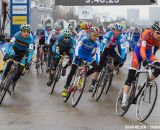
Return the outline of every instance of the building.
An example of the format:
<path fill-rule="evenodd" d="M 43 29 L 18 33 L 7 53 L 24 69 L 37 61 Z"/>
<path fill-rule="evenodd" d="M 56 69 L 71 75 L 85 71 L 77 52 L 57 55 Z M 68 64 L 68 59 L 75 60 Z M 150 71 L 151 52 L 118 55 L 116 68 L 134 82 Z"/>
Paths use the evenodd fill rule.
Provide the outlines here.
<path fill-rule="evenodd" d="M 140 17 L 139 9 L 128 9 L 127 12 L 127 20 L 131 21 L 132 22 L 136 22 L 136 19 L 137 21 Z"/>
<path fill-rule="evenodd" d="M 160 13 L 159 15 L 160 11 L 160 7 L 150 7 L 149 10 L 149 19 L 150 23 L 153 23 L 155 21 L 160 21 Z"/>

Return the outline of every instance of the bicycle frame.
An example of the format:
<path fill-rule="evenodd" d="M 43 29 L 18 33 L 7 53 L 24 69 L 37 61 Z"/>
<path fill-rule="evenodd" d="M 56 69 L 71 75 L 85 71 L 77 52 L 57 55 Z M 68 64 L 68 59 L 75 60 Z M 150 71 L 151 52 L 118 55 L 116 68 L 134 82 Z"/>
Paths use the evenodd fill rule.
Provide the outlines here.
<path fill-rule="evenodd" d="M 139 96 L 144 88 L 148 86 L 145 85 L 148 84 L 150 80 L 151 76 L 151 72 L 150 74 L 151 69 L 147 70 L 148 69 L 141 69 L 139 70 L 138 70 L 135 76 L 135 78 L 133 82 L 135 82 L 135 85 L 133 85 L 134 89 L 133 87 L 134 91 L 134 93 L 132 94 L 134 94 L 132 98 L 132 100 L 133 98 L 132 103 L 136 103 Z M 147 75 L 147 79 L 139 86 L 143 86 L 140 88 L 140 91 L 139 89 L 137 94 L 136 95 L 136 91 L 138 80 L 138 78 L 140 73 L 146 73 Z M 149 99 L 150 101 L 150 96 Z"/>

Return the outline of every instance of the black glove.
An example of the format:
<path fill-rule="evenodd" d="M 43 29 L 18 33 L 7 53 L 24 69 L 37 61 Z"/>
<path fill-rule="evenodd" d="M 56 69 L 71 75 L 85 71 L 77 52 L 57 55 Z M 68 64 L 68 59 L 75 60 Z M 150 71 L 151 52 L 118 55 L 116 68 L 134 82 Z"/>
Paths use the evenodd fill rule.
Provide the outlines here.
<path fill-rule="evenodd" d="M 3 61 L 7 61 L 9 58 L 9 54 L 5 54 L 4 59 L 3 57 Z"/>
<path fill-rule="evenodd" d="M 28 69 L 29 71 L 30 64 L 31 63 L 26 62 L 25 66 L 27 71 Z"/>
<path fill-rule="evenodd" d="M 148 66 L 149 62 L 150 63 L 148 59 L 144 59 L 142 62 L 142 64 L 144 67 Z"/>

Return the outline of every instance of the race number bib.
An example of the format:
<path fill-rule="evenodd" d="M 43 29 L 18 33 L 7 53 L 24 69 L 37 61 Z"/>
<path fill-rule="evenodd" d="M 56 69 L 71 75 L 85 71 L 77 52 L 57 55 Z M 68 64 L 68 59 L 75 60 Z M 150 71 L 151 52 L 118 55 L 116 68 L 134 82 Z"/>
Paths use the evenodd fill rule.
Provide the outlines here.
<path fill-rule="evenodd" d="M 29 45 L 29 50 L 33 50 L 34 49 L 34 45 L 32 44 Z"/>
<path fill-rule="evenodd" d="M 146 47 L 146 41 L 142 41 L 142 46 L 145 47 Z"/>

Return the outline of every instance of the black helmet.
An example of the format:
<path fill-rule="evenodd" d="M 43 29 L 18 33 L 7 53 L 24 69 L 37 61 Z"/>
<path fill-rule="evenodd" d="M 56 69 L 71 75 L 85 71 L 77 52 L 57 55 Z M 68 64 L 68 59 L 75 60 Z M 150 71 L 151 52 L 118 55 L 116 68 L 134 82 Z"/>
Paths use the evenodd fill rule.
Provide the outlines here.
<path fill-rule="evenodd" d="M 160 31 L 160 22 L 154 22 L 153 26 L 152 24 L 152 29 L 156 31 Z"/>

